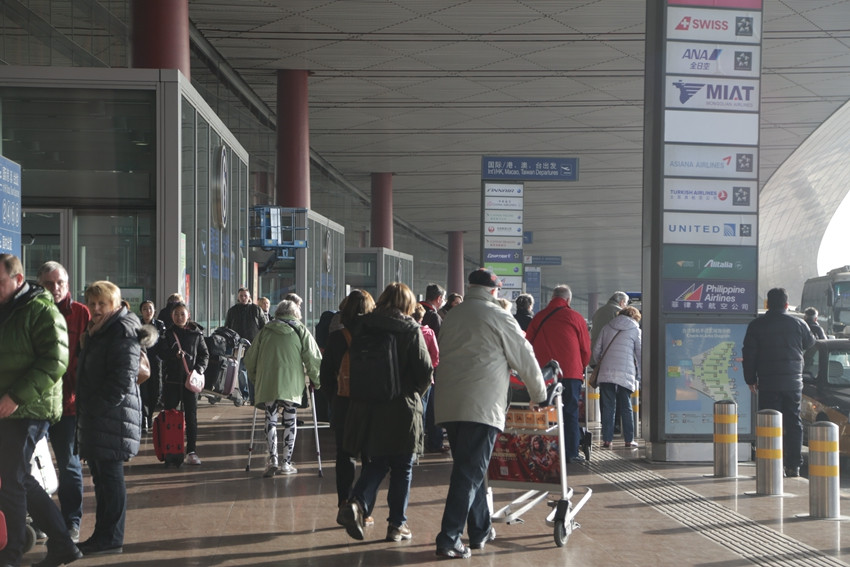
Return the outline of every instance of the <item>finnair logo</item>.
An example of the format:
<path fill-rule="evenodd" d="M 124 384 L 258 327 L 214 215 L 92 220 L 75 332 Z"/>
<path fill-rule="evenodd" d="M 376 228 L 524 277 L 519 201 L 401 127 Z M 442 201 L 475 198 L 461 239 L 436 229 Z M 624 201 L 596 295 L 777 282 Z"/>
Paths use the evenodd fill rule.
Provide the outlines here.
<path fill-rule="evenodd" d="M 688 101 L 706 85 L 703 83 L 685 83 L 680 80 L 672 84 L 679 89 L 679 102 L 683 104 Z"/>

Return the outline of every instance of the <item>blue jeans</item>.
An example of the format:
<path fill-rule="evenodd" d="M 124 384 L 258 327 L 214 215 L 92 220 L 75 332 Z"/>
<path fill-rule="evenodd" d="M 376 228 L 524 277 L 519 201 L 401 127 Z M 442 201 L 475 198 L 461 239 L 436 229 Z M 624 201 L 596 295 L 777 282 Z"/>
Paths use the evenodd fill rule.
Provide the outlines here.
<path fill-rule="evenodd" d="M 247 403 L 248 400 L 254 401 L 254 384 L 248 379 L 244 358 L 240 360 L 239 372 L 238 387 L 243 400 Z"/>
<path fill-rule="evenodd" d="M 58 497 L 65 524 L 68 528 L 79 528 L 82 515 L 83 489 L 83 481 L 82 468 L 79 456 L 74 453 L 76 426 L 76 416 L 62 416 L 60 421 L 50 426 L 48 434 L 57 462 L 59 486 L 58 491 Z"/>
<path fill-rule="evenodd" d="M 615 423 L 615 416 L 618 412 L 622 419 L 622 430 L 626 445 L 634 441 L 634 422 L 631 403 L 631 391 L 624 387 L 611 383 L 604 382 L 599 384 L 600 399 L 604 401 L 602 408 L 602 441 L 611 442 L 613 438 Z"/>
<path fill-rule="evenodd" d="M 491 520 L 486 498 L 486 476 L 489 462 L 499 430 L 489 425 L 470 422 L 449 422 L 444 424 L 450 444 L 453 463 L 449 488 L 441 524 L 441 530 L 436 539 L 437 548 L 461 548 L 461 538 L 466 524 L 470 542 L 480 542 L 486 538 L 491 528 Z"/>
<path fill-rule="evenodd" d="M 376 501 L 377 491 L 386 474 L 390 471 L 390 479 L 387 497 L 387 502 L 389 509 L 388 523 L 399 527 L 407 521 L 406 513 L 412 477 L 413 454 L 404 455 L 382 456 L 368 458 L 363 462 L 360 476 L 354 486 L 352 492 L 352 499 L 356 499 L 362 506 L 366 516 L 371 515 Z"/>
<path fill-rule="evenodd" d="M 802 443 L 803 429 L 800 415 L 801 401 L 801 390 L 765 391 L 760 389 L 758 393 L 758 402 L 759 410 L 770 409 L 781 412 L 782 416 L 783 438 L 783 463 L 785 467 L 798 468 L 802 463 Z"/>
<path fill-rule="evenodd" d="M 49 423 L 45 420 L 5 418 L 0 420 L 0 476 L 2 482 L 0 489 L 0 506 L 6 517 L 8 542 L 6 548 L 0 551 L 0 564 L 20 565 L 25 541 L 26 518 L 28 511 L 35 524 L 48 535 L 47 549 L 59 553 L 73 546 L 59 508 L 30 473 L 30 462 L 37 441 L 46 435 Z"/>
<path fill-rule="evenodd" d="M 578 379 L 563 379 L 559 381 L 563 384 L 564 389 L 562 397 L 563 401 L 562 414 L 561 413 L 564 430 L 565 442 L 565 454 L 568 460 L 578 456 L 581 431 L 579 423 L 579 399 L 581 391 L 583 387 L 583 381 Z"/>

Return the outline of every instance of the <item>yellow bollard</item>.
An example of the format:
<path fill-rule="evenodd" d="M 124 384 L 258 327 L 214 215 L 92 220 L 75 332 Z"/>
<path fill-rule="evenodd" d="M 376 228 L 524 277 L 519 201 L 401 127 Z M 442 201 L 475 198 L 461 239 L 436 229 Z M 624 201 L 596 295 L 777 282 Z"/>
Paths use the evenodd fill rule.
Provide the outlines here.
<path fill-rule="evenodd" d="M 714 477 L 737 477 L 737 404 L 733 401 L 725 400 L 714 403 Z"/>
<path fill-rule="evenodd" d="M 837 425 L 831 422 L 817 422 L 809 427 L 809 513 L 812 518 L 838 518 L 840 514 L 840 490 L 838 437 L 839 429 Z"/>
<path fill-rule="evenodd" d="M 782 413 L 775 410 L 760 410 L 757 416 L 756 439 L 756 467 L 757 471 L 756 486 L 756 495 L 781 495 L 783 491 Z"/>

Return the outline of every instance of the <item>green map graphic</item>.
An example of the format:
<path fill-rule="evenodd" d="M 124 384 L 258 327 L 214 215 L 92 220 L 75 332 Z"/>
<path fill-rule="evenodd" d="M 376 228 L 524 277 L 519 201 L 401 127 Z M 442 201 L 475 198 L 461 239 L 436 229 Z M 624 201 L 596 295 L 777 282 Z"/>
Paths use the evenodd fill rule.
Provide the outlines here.
<path fill-rule="evenodd" d="M 737 400 L 736 390 L 734 381 L 729 375 L 729 370 L 732 364 L 735 344 L 733 341 L 726 341 L 718 344 L 709 350 L 692 357 L 691 360 L 693 367 L 692 371 L 684 368 L 689 387 L 709 397 L 715 401 L 730 400 Z"/>

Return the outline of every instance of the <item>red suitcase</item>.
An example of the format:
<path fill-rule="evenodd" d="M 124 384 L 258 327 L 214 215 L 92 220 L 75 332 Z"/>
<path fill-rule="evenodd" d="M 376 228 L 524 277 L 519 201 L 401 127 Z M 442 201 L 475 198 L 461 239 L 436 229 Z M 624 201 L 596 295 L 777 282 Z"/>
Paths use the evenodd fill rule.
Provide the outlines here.
<path fill-rule="evenodd" d="M 185 425 L 184 413 L 179 410 L 162 410 L 153 421 L 153 440 L 155 453 L 159 461 L 164 461 L 166 466 L 173 465 L 179 467 L 183 463 L 185 455 L 184 437 Z"/>
<path fill-rule="evenodd" d="M 7 543 L 7 530 L 5 517 L 2 511 L 0 511 L 0 550 L 2 550 L 6 547 Z"/>

